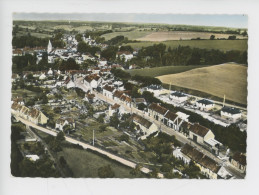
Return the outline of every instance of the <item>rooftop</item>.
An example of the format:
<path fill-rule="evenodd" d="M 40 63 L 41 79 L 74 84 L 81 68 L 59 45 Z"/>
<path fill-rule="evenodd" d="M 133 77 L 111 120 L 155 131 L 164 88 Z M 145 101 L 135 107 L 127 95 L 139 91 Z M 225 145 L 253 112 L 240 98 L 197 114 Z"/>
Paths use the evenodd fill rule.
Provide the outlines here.
<path fill-rule="evenodd" d="M 192 124 L 190 127 L 190 131 L 191 131 L 196 134 L 202 137 L 204 137 L 209 131 L 209 129 L 203 126 L 198 124 L 199 123 L 194 123 L 196 124 Z"/>
<path fill-rule="evenodd" d="M 219 169 L 221 168 L 219 164 L 215 163 L 217 162 L 215 161 L 204 154 L 200 152 L 191 146 L 187 144 L 185 144 L 183 148 L 181 150 L 182 153 L 186 155 L 194 161 L 198 163 L 204 167 L 210 169 L 212 172 L 217 173 L 218 173 Z"/>
<path fill-rule="evenodd" d="M 226 106 L 222 108 L 222 111 L 225 112 L 232 114 L 238 114 L 242 112 L 237 108 L 229 107 L 227 107 Z"/>
<path fill-rule="evenodd" d="M 177 91 L 170 94 L 173 96 L 180 97 L 186 97 L 187 95 L 183 93 Z"/>
<path fill-rule="evenodd" d="M 215 104 L 211 101 L 206 99 L 203 99 L 196 102 L 206 105 Z"/>
<path fill-rule="evenodd" d="M 158 104 L 154 103 L 153 103 L 149 106 L 149 110 L 150 109 L 156 112 L 157 112 L 162 115 L 165 115 L 167 111 L 167 109 L 163 107 Z"/>
<path fill-rule="evenodd" d="M 132 116 L 133 121 L 134 121 L 140 124 L 148 129 L 149 129 L 152 124 L 151 122 L 144 118 L 134 113 Z"/>

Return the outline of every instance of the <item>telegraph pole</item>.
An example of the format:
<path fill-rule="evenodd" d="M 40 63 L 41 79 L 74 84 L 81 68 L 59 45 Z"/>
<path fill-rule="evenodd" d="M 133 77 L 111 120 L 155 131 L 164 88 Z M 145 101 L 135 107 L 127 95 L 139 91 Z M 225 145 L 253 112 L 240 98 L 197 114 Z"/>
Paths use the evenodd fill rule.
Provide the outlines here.
<path fill-rule="evenodd" d="M 93 130 L 93 147 L 94 145 L 94 128 Z"/>

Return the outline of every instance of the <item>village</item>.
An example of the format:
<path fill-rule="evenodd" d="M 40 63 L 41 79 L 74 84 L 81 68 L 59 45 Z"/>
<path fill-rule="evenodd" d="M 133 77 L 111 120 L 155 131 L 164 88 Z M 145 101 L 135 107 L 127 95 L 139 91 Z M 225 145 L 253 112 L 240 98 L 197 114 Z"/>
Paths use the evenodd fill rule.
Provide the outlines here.
<path fill-rule="evenodd" d="M 14 121 L 26 120 L 38 126 L 48 129 L 57 133 L 62 132 L 69 137 L 89 144 L 139 164 L 157 164 L 153 159 L 163 155 L 147 150 L 150 140 L 158 138 L 165 134 L 175 138 L 170 143 L 168 153 L 181 162 L 179 166 L 174 166 L 173 170 L 182 178 L 190 177 L 183 168 L 186 164 L 192 166 L 192 162 L 199 167 L 200 172 L 205 178 L 216 179 L 222 179 L 244 178 L 246 170 L 246 153 L 232 151 L 229 146 L 216 139 L 212 128 L 204 125 L 198 120 L 194 120 L 192 116 L 202 117 L 204 121 L 209 121 L 209 124 L 217 125 L 223 128 L 230 128 L 233 124 L 238 126 L 240 131 L 246 131 L 246 109 L 223 102 L 218 102 L 178 91 L 163 88 L 158 79 L 151 79 L 146 83 L 142 80 L 146 78 L 130 77 L 125 81 L 128 76 L 123 70 L 136 68 L 136 65 L 125 66 L 127 61 L 138 55 L 138 50 L 116 52 L 117 62 L 111 62 L 101 56 L 101 52 L 97 51 L 95 55 L 78 52 L 78 42 L 75 35 L 65 35 L 61 38 L 67 46 L 63 48 L 53 48 L 50 40 L 46 48 L 13 48 L 13 56 L 35 55 L 38 67 L 45 58 L 50 65 L 59 60 L 68 62 L 73 60 L 77 64 L 81 65 L 92 60 L 94 64 L 82 70 L 69 69 L 63 70 L 53 68 L 43 71 L 24 71 L 20 74 L 13 73 L 12 78 L 13 91 L 20 91 L 12 94 L 12 103 L 11 110 Z M 102 50 L 107 49 L 109 45 L 97 43 L 93 38 L 82 35 L 82 40 L 90 47 L 98 47 Z M 38 160 L 40 155 L 34 153 L 25 155 L 35 161 Z M 34 135 L 29 141 L 36 141 Z M 32 96 L 29 91 L 35 92 Z"/>

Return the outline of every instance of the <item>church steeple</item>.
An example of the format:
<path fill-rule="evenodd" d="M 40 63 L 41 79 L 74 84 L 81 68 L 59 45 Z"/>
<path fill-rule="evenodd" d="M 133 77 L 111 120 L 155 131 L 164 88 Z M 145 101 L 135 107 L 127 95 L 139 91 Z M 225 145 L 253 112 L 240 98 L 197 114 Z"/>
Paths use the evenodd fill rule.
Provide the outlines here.
<path fill-rule="evenodd" d="M 52 45 L 50 41 L 50 39 L 48 45 L 47 49 L 48 55 L 52 50 Z"/>

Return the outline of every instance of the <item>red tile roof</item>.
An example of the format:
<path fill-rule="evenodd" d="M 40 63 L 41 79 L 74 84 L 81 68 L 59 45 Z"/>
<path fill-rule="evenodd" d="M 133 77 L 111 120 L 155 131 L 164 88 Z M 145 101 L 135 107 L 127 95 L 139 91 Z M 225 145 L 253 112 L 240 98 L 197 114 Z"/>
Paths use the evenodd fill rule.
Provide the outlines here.
<path fill-rule="evenodd" d="M 165 115 L 168 110 L 167 109 L 163 107 L 158 104 L 154 103 L 153 103 L 149 106 L 149 110 L 150 109 L 162 115 Z"/>
<path fill-rule="evenodd" d="M 204 137 L 209 131 L 209 129 L 203 126 L 198 124 L 199 123 L 194 123 L 196 124 L 192 124 L 190 127 L 190 131 L 191 131 L 196 134 L 202 137 Z"/>

